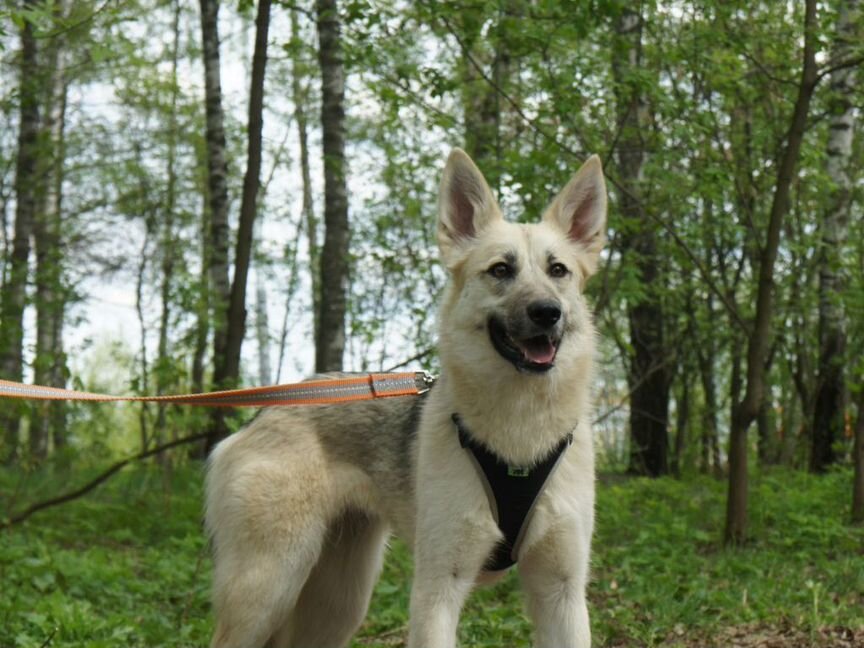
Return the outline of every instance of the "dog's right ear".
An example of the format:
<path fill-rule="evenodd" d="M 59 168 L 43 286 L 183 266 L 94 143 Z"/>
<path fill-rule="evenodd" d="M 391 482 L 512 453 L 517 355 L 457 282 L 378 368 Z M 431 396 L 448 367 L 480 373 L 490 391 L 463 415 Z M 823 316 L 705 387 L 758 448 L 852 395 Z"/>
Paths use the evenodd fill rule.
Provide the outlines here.
<path fill-rule="evenodd" d="M 439 212 L 437 237 L 442 260 L 449 269 L 459 257 L 458 252 L 492 222 L 503 218 L 485 178 L 471 159 L 462 149 L 455 148 L 449 156 L 444 170 L 439 195 Z"/>

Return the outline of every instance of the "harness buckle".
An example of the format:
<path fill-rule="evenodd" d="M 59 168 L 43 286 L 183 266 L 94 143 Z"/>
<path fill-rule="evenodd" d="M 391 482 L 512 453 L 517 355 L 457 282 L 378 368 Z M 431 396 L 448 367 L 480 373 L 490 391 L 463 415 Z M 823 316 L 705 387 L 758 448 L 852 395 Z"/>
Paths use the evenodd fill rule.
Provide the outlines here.
<path fill-rule="evenodd" d="M 416 377 L 418 384 L 418 395 L 426 393 L 429 391 L 436 381 L 436 377 L 427 371 L 416 372 Z"/>

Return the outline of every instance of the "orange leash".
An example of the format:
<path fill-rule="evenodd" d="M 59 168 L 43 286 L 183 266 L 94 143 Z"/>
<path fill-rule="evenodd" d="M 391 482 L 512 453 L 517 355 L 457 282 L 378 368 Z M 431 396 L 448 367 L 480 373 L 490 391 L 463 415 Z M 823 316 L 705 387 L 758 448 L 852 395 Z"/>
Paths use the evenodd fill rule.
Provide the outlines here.
<path fill-rule="evenodd" d="M 434 378 L 426 372 L 405 373 L 375 373 L 281 385 L 193 394 L 122 397 L 0 380 L 0 398 L 47 400 L 69 400 L 99 402 L 158 402 L 213 407 L 261 407 L 266 406 L 331 404 L 391 397 L 423 394 L 431 388 Z"/>

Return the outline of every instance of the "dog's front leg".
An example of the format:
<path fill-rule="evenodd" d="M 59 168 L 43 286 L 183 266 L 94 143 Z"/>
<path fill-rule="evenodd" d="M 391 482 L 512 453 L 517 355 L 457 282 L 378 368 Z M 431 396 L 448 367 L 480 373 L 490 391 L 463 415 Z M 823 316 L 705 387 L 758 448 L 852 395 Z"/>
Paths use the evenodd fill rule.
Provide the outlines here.
<path fill-rule="evenodd" d="M 585 592 L 588 572 L 588 555 L 590 536 L 565 523 L 550 531 L 538 542 L 531 547 L 520 560 L 519 570 L 526 599 L 528 612 L 535 626 L 535 648 L 590 648 L 591 636 Z"/>
<path fill-rule="evenodd" d="M 414 575 L 411 596 L 408 648 L 453 648 L 456 644 L 457 625 L 462 606 L 484 564 L 501 535 L 494 520 L 482 482 L 466 451 L 461 447 L 449 413 L 454 411 L 446 404 L 442 409 L 445 415 L 436 420 L 425 420 L 421 425 L 415 489 L 416 517 L 414 532 Z M 427 407 L 427 414 L 430 419 L 438 406 L 432 400 Z"/>
<path fill-rule="evenodd" d="M 459 614 L 463 604 L 492 549 L 501 536 L 493 517 L 481 482 L 465 451 L 460 447 L 455 433 L 446 420 L 436 436 L 434 427 L 422 438 L 416 488 L 417 517 L 414 540 L 414 578 L 412 586 L 408 648 L 451 648 L 455 647 Z"/>
<path fill-rule="evenodd" d="M 409 641 L 408 648 L 454 648 L 456 644 L 457 627 L 461 608 L 496 540 L 496 529 L 476 519 L 442 520 L 435 526 L 421 525 L 418 529 L 418 538 L 415 544 L 415 572 L 411 596 Z"/>

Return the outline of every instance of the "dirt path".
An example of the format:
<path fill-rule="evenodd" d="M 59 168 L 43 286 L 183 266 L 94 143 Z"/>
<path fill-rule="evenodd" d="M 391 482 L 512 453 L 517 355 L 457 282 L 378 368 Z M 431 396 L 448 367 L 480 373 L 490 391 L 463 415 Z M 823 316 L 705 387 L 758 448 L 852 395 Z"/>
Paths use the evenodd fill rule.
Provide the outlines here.
<path fill-rule="evenodd" d="M 827 627 L 812 631 L 787 625 L 745 624 L 724 629 L 714 635 L 690 639 L 686 638 L 686 630 L 668 638 L 664 645 L 670 648 L 864 648 L 864 626 L 856 629 L 845 627 Z M 634 643 L 616 645 L 615 648 L 637 648 Z"/>

